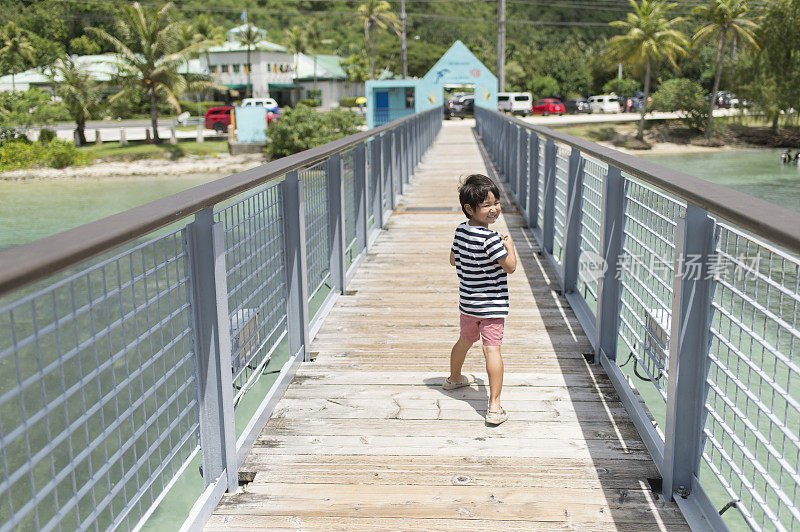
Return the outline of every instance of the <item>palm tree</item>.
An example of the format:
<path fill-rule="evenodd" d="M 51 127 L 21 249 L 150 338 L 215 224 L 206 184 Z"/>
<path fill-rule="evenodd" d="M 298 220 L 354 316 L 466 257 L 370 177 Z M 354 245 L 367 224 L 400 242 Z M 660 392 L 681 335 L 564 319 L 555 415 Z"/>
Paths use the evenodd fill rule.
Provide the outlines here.
<path fill-rule="evenodd" d="M 313 57 L 313 90 L 316 98 L 317 82 L 317 54 L 319 50 L 318 48 L 320 43 L 322 31 L 318 19 L 312 19 L 309 23 L 306 29 L 306 41 L 308 44 Z"/>
<path fill-rule="evenodd" d="M 204 50 L 206 61 L 206 65 L 209 70 L 209 74 L 211 74 L 210 55 L 208 51 L 209 46 L 220 43 L 224 38 L 224 34 L 218 26 L 214 25 L 211 18 L 204 14 L 201 14 L 195 18 L 193 27 L 194 33 L 200 36 L 202 41 L 206 43 Z"/>
<path fill-rule="evenodd" d="M 102 93 L 100 86 L 86 69 L 76 63 L 68 55 L 54 62 L 49 76 L 57 88 L 55 92 L 62 101 L 75 122 L 80 145 L 86 144 L 85 127 L 87 120 L 94 118 L 98 115 L 101 108 Z"/>
<path fill-rule="evenodd" d="M 25 32 L 12 22 L 9 22 L 2 31 L 0 36 L 2 44 L 0 51 L 0 55 L 3 56 L 11 68 L 12 84 L 12 90 L 15 91 L 15 80 L 14 76 L 17 70 L 22 70 L 27 62 L 29 63 L 33 61 L 34 50 Z"/>
<path fill-rule="evenodd" d="M 294 26 L 286 30 L 287 46 L 288 50 L 295 56 L 294 73 L 295 77 L 297 76 L 299 64 L 299 55 L 305 53 L 308 49 L 306 38 L 306 34 L 300 26 Z"/>
<path fill-rule="evenodd" d="M 370 65 L 371 79 L 375 79 L 375 59 L 376 53 L 373 38 L 373 32 L 374 28 L 384 29 L 389 29 L 397 33 L 400 31 L 400 23 L 397 15 L 393 12 L 389 2 L 382 0 L 366 0 L 363 4 L 359 5 L 357 9 L 358 17 L 364 24 L 365 37 L 368 43 L 370 50 Z"/>
<path fill-rule="evenodd" d="M 215 84 L 202 80 L 189 81 L 178 71 L 193 55 L 208 44 L 202 41 L 181 49 L 178 45 L 180 23 L 171 18 L 172 1 L 159 8 L 141 6 L 138 2 L 120 6 L 120 15 L 117 22 L 116 37 L 99 28 L 90 28 L 98 37 L 107 42 L 116 50 L 117 73 L 116 80 L 120 85 L 121 90 L 111 97 L 111 101 L 121 98 L 130 98 L 137 89 L 143 89 L 150 102 L 150 113 L 154 142 L 160 143 L 157 127 L 159 100 L 166 100 L 176 111 L 181 112 L 178 96 L 188 89 L 219 88 Z"/>
<path fill-rule="evenodd" d="M 667 19 L 667 12 L 678 4 L 668 4 L 662 0 L 641 0 L 641 4 L 637 4 L 635 0 L 629 0 L 633 10 L 624 21 L 612 21 L 610 26 L 624 30 L 623 34 L 612 37 L 609 41 L 607 49 L 609 58 L 615 62 L 626 62 L 638 66 L 644 66 L 645 72 L 643 101 L 637 135 L 638 140 L 643 141 L 643 128 L 650 88 L 651 72 L 655 62 L 665 58 L 677 69 L 676 55 L 685 54 L 688 43 L 683 33 L 674 28 L 683 19 L 679 17 Z"/>
<path fill-rule="evenodd" d="M 247 61 L 246 65 L 247 79 L 247 85 L 249 93 L 249 96 L 252 96 L 251 69 L 251 49 L 257 45 L 261 40 L 262 38 L 261 31 L 248 22 L 239 34 L 238 39 L 242 45 L 246 46 L 247 50 Z"/>
<path fill-rule="evenodd" d="M 716 102 L 723 65 L 726 43 L 729 36 L 754 48 L 759 49 L 754 34 L 758 24 L 743 17 L 747 12 L 746 0 L 710 0 L 708 5 L 694 9 L 694 14 L 703 22 L 703 26 L 696 30 L 693 36 L 693 43 L 715 42 L 717 48 L 716 69 L 705 134 L 706 139 L 710 139 L 712 130 L 713 112 Z"/>

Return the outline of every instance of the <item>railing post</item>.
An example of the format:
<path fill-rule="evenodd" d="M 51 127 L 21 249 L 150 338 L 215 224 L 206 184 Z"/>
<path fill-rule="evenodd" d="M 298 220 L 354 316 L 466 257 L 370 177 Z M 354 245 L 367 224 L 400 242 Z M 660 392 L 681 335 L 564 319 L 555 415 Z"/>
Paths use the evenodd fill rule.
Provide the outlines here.
<path fill-rule="evenodd" d="M 528 147 L 529 137 L 527 129 L 520 128 L 519 135 L 518 149 L 519 169 L 518 175 L 517 204 L 522 216 L 524 217 L 526 210 L 527 194 L 529 178 L 528 174 L 529 166 L 529 158 Z"/>
<path fill-rule="evenodd" d="M 397 204 L 397 199 L 400 192 L 401 185 L 399 183 L 399 141 L 400 139 L 397 128 L 391 131 L 390 143 L 391 153 L 391 169 L 390 174 L 391 178 L 390 193 L 390 207 L 393 211 Z"/>
<path fill-rule="evenodd" d="M 669 350 L 666 417 L 662 494 L 669 501 L 676 492 L 684 497 L 692 491 L 692 479 L 697 475 L 704 440 L 703 431 L 706 416 L 704 405 L 708 390 L 706 382 L 709 369 L 710 324 L 715 283 L 711 278 L 711 263 L 715 253 L 717 233 L 715 223 L 706 210 L 688 203 L 685 216 L 678 219 L 675 235 L 675 255 Z"/>
<path fill-rule="evenodd" d="M 342 178 L 342 163 L 340 154 L 336 153 L 328 158 L 327 163 L 328 189 L 328 230 L 330 246 L 329 253 L 329 260 L 332 285 L 332 289 L 344 293 L 346 286 L 346 267 L 345 222 L 344 218 L 345 206 L 345 199 L 344 182 Z"/>
<path fill-rule="evenodd" d="M 382 137 L 382 161 L 381 184 L 381 195 L 382 199 L 381 208 L 383 213 L 381 223 L 382 229 L 385 225 L 386 219 L 384 208 L 384 201 L 390 210 L 392 202 L 389 195 L 392 193 L 391 172 L 391 132 L 385 132 Z"/>
<path fill-rule="evenodd" d="M 580 231 L 583 203 L 582 198 L 585 161 L 578 149 L 573 147 L 570 154 L 568 176 L 566 206 L 566 215 L 564 237 L 564 258 L 562 267 L 564 293 L 574 292 L 577 286 L 578 266 L 580 251 Z"/>
<path fill-rule="evenodd" d="M 553 140 L 548 138 L 545 145 L 544 178 L 543 219 L 542 237 L 543 239 L 543 250 L 551 255 L 553 251 L 554 231 L 554 215 L 555 187 L 556 158 L 557 148 Z"/>
<path fill-rule="evenodd" d="M 287 319 L 287 330 L 289 353 L 290 357 L 299 356 L 305 361 L 310 360 L 309 344 L 310 342 L 308 300 L 305 222 L 305 204 L 303 184 L 298 178 L 298 174 L 295 170 L 286 174 L 283 184 L 283 194 L 285 255 Z"/>
<path fill-rule="evenodd" d="M 539 138 L 537 134 L 532 132 L 528 132 L 529 142 L 528 140 L 529 148 L 528 192 L 527 213 L 528 227 L 533 228 L 538 226 L 539 192 L 539 178 L 540 180 L 539 167 L 540 163 L 539 156 Z"/>
<path fill-rule="evenodd" d="M 603 184 L 602 199 L 602 218 L 600 232 L 600 245 L 602 273 L 598 280 L 598 295 L 596 317 L 597 342 L 594 364 L 601 364 L 600 352 L 604 353 L 611 362 L 616 360 L 620 305 L 622 264 L 620 259 L 622 252 L 625 212 L 625 181 L 619 169 L 609 165 Z"/>
<path fill-rule="evenodd" d="M 357 249 L 359 253 L 367 248 L 368 219 L 367 192 L 366 143 L 365 141 L 358 144 L 354 150 L 354 193 L 356 228 Z"/>
<path fill-rule="evenodd" d="M 404 148 L 405 172 L 406 183 L 410 183 L 413 168 L 412 167 L 412 158 L 411 154 L 412 150 L 411 121 L 405 123 L 404 130 L 405 141 Z"/>
<path fill-rule="evenodd" d="M 373 199 L 373 209 L 374 223 L 375 227 L 382 229 L 384 225 L 383 196 L 384 192 L 383 181 L 383 175 L 384 165 L 383 161 L 384 151 L 384 139 L 380 136 L 376 136 L 373 140 L 372 148 L 373 152 L 373 181 L 375 185 L 375 191 Z"/>
<path fill-rule="evenodd" d="M 193 305 L 194 309 L 193 338 L 197 372 L 200 434 L 204 483 L 207 487 L 224 473 L 227 492 L 235 491 L 238 487 L 238 474 L 234 417 L 230 328 L 225 251 L 224 226 L 220 223 L 213 223 L 213 208 L 207 208 L 195 214 L 195 221 L 188 225 L 186 233 Z"/>
<path fill-rule="evenodd" d="M 512 163 L 513 171 L 511 184 L 518 201 L 520 179 L 521 159 L 520 139 L 522 134 L 522 129 L 519 125 L 514 125 L 512 131 Z"/>

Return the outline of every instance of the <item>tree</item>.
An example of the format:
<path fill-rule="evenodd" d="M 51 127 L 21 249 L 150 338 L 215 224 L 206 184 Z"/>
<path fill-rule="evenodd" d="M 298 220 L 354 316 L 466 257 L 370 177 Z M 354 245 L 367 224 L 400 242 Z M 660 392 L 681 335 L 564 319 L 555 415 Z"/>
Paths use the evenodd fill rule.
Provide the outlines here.
<path fill-rule="evenodd" d="M 67 110 L 75 122 L 80 145 L 86 144 L 85 127 L 87 121 L 97 116 L 101 108 L 102 94 L 100 86 L 86 69 L 75 63 L 68 55 L 54 63 L 49 77 L 56 84 L 56 95 L 60 97 Z"/>
<path fill-rule="evenodd" d="M 295 57 L 294 71 L 295 77 L 298 73 L 299 61 L 299 55 L 307 52 L 307 45 L 306 34 L 300 26 L 294 26 L 286 30 L 287 48 Z"/>
<path fill-rule="evenodd" d="M 677 113 L 684 124 L 688 127 L 699 132 L 703 131 L 706 120 L 707 107 L 704 100 L 702 87 L 695 81 L 685 78 L 674 78 L 660 83 L 658 90 L 654 92 L 652 106 L 654 110 Z"/>
<path fill-rule="evenodd" d="M 757 25 L 752 21 L 743 17 L 747 12 L 746 0 L 711 0 L 707 6 L 695 8 L 694 13 L 704 24 L 693 34 L 693 42 L 702 43 L 711 41 L 715 42 L 717 48 L 716 59 L 716 70 L 709 108 L 705 137 L 709 139 L 712 132 L 713 112 L 715 108 L 725 53 L 725 47 L 728 37 L 730 36 L 745 44 L 757 49 L 759 48 L 754 35 Z"/>
<path fill-rule="evenodd" d="M 628 78 L 615 78 L 605 83 L 602 88 L 602 93 L 609 93 L 613 92 L 621 97 L 628 97 L 633 96 L 635 92 L 641 88 L 641 83 L 636 80 Z"/>
<path fill-rule="evenodd" d="M 115 50 L 118 72 L 115 78 L 121 90 L 109 99 L 130 98 L 137 88 L 143 89 L 150 103 L 150 115 L 154 141 L 160 143 L 157 127 L 158 117 L 158 102 L 163 99 L 180 113 L 178 96 L 188 89 L 220 88 L 209 81 L 189 81 L 179 71 L 191 56 L 208 43 L 200 42 L 182 49 L 177 47 L 177 37 L 180 24 L 171 17 L 172 2 L 158 8 L 141 6 L 137 1 L 130 5 L 121 5 L 115 36 L 100 28 L 90 28 L 98 37 L 111 45 Z"/>
<path fill-rule="evenodd" d="M 20 127 L 25 128 L 35 125 L 45 125 L 66 118 L 64 106 L 59 102 L 54 102 L 50 93 L 42 90 L 33 88 L 26 91 L 0 91 L 0 128 L 12 129 Z"/>
<path fill-rule="evenodd" d="M 251 51 L 262 39 L 261 30 L 260 30 L 248 22 L 238 36 L 239 41 L 247 50 L 246 61 L 247 85 L 249 96 L 252 96 L 253 90 L 251 79 Z"/>
<path fill-rule="evenodd" d="M 677 70 L 676 56 L 685 54 L 688 43 L 683 33 L 674 28 L 683 18 L 667 19 L 667 13 L 678 4 L 668 4 L 662 0 L 641 0 L 640 5 L 634 0 L 629 0 L 633 9 L 633 13 L 628 13 L 626 20 L 612 21 L 610 26 L 621 29 L 624 33 L 610 38 L 607 47 L 608 57 L 613 61 L 625 62 L 638 66 L 644 66 L 644 95 L 637 135 L 638 140 L 643 141 L 644 122 L 650 89 L 651 71 L 656 61 L 667 59 Z"/>
<path fill-rule="evenodd" d="M 322 31 L 318 19 L 312 19 L 308 24 L 306 28 L 306 41 L 311 53 L 313 57 L 313 89 L 316 99 L 317 83 L 317 54 L 319 51 L 319 46 L 321 39 L 321 35 Z"/>
<path fill-rule="evenodd" d="M 373 32 L 375 28 L 383 30 L 390 29 L 396 33 L 400 31 L 400 23 L 397 15 L 393 12 L 390 3 L 384 0 L 367 0 L 357 8 L 358 18 L 364 23 L 364 29 L 365 37 L 370 49 L 370 67 L 371 79 L 375 79 L 375 60 L 376 54 L 373 36 Z"/>
<path fill-rule="evenodd" d="M 4 58 L 11 70 L 12 82 L 12 90 L 15 90 L 15 73 L 24 70 L 25 65 L 31 63 L 34 58 L 34 49 L 29 40 L 25 32 L 12 22 L 9 22 L 2 31 L 0 37 L 2 44 L 2 48 L 0 48 L 0 55 Z"/>
<path fill-rule="evenodd" d="M 209 46 L 220 43 L 224 38 L 224 34 L 218 26 L 214 25 L 211 18 L 203 13 L 195 18 L 193 26 L 194 33 L 201 37 L 201 41 L 205 43 L 203 49 L 209 74 L 211 73 L 210 55 L 208 51 Z"/>

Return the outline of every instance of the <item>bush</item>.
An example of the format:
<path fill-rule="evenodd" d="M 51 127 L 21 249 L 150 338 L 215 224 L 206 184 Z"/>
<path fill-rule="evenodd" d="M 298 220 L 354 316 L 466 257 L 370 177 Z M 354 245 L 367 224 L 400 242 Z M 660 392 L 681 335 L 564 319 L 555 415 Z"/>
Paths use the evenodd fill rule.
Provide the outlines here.
<path fill-rule="evenodd" d="M 627 78 L 620 79 L 614 78 L 603 85 L 602 90 L 604 94 L 614 93 L 621 97 L 628 97 L 633 96 L 635 92 L 641 89 L 641 85 L 639 81 Z"/>
<path fill-rule="evenodd" d="M 703 97 L 703 89 L 698 83 L 686 78 L 675 78 L 663 82 L 654 94 L 651 106 L 652 110 L 678 113 L 682 123 L 689 128 L 699 132 L 704 130 L 708 115 L 708 106 Z"/>
<path fill-rule="evenodd" d="M 533 78 L 529 87 L 535 99 L 553 96 L 559 93 L 559 85 L 557 80 L 550 76 L 537 76 Z"/>
<path fill-rule="evenodd" d="M 297 153 L 357 132 L 362 120 L 360 116 L 354 112 L 336 109 L 329 112 L 318 112 L 304 105 L 299 105 L 295 108 L 287 110 L 278 121 L 274 122 L 267 131 L 268 142 L 267 153 L 273 158 L 278 158 Z"/>
<path fill-rule="evenodd" d="M 340 107 L 349 108 L 356 107 L 358 106 L 356 102 L 357 98 L 358 97 L 345 97 L 340 100 Z"/>
<path fill-rule="evenodd" d="M 39 133 L 38 142 L 45 144 L 49 143 L 56 138 L 56 132 L 52 129 L 42 128 Z"/>
<path fill-rule="evenodd" d="M 319 106 L 321 102 L 317 99 L 302 99 L 297 101 L 297 106 L 317 107 Z"/>
<path fill-rule="evenodd" d="M 49 166 L 55 168 L 62 168 L 81 165 L 87 163 L 87 155 L 81 152 L 70 142 L 57 139 L 53 139 L 48 143 L 29 143 L 18 141 L 14 141 L 3 144 L 0 148 L 0 171 L 29 168 L 39 166 Z"/>
<path fill-rule="evenodd" d="M 30 143 L 30 141 L 25 134 L 20 132 L 13 128 L 0 127 L 0 146 L 10 142 L 17 142 Z"/>

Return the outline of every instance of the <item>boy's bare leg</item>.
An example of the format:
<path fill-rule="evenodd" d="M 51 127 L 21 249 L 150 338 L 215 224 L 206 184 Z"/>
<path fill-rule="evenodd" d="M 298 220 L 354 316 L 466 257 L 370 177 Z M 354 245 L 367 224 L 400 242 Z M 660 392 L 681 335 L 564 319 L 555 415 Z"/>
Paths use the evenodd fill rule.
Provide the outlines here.
<path fill-rule="evenodd" d="M 483 350 L 486 361 L 486 368 L 489 379 L 490 393 L 488 409 L 492 411 L 501 411 L 500 398 L 503 381 L 504 368 L 501 353 L 501 346 L 490 346 L 484 345 Z"/>
<path fill-rule="evenodd" d="M 464 340 L 463 338 L 459 337 L 458 341 L 456 342 L 451 350 L 450 363 L 450 372 L 449 381 L 454 383 L 462 380 L 461 372 L 467 352 L 473 344 Z"/>

